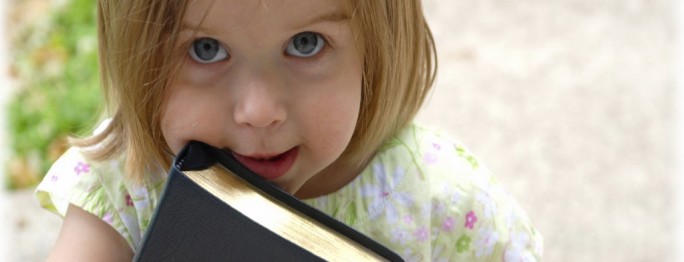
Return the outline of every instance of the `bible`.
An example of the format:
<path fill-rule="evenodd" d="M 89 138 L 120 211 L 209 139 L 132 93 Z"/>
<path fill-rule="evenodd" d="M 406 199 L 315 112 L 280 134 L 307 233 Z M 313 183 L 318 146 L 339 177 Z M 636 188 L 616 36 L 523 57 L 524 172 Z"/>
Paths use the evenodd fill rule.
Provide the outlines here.
<path fill-rule="evenodd" d="M 190 142 L 176 157 L 169 173 L 164 191 L 140 247 L 135 256 L 134 261 L 339 261 L 402 261 L 399 256 L 378 243 L 331 217 L 309 206 L 264 180 L 243 166 L 229 153 L 200 142 Z"/>

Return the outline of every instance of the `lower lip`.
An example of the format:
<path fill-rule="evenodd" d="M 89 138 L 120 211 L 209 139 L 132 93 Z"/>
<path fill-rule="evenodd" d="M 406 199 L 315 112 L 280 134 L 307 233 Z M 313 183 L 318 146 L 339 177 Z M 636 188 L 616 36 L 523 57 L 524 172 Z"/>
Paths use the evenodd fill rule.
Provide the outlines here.
<path fill-rule="evenodd" d="M 298 154 L 298 147 L 295 147 L 279 155 L 271 160 L 261 160 L 233 153 L 233 156 L 243 165 L 265 179 L 272 180 L 282 176 L 288 171 L 290 170 L 296 159 Z"/>

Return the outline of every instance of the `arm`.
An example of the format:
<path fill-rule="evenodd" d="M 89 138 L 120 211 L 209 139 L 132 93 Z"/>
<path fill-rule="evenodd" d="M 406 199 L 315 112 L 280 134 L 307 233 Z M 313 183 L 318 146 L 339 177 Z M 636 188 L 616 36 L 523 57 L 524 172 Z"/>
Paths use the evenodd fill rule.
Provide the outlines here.
<path fill-rule="evenodd" d="M 69 205 L 58 239 L 49 256 L 47 261 L 131 261 L 133 257 L 133 252 L 128 244 L 120 234 L 109 225 L 94 215 L 85 211 L 77 206 Z"/>

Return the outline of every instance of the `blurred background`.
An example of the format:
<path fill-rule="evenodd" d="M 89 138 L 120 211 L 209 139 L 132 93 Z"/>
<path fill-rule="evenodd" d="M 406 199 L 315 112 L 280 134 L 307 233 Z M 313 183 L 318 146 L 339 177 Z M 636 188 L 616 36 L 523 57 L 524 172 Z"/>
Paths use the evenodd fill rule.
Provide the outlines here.
<path fill-rule="evenodd" d="M 679 6 L 675 0 L 521 0 L 517 1 L 485 0 L 424 0 L 424 7 L 436 39 L 440 63 L 436 88 L 417 119 L 425 124 L 441 128 L 466 144 L 489 166 L 511 194 L 516 197 L 545 238 L 544 261 L 677 261 L 679 215 L 677 205 L 676 113 L 677 21 L 675 11 Z M 0 0 L 0 98 L 0 174 L 3 184 L 0 194 L 0 261 L 42 261 L 56 239 L 61 221 L 59 217 L 39 208 L 31 193 L 49 166 L 66 148 L 66 135 L 86 133 L 100 113 L 94 0 Z"/>

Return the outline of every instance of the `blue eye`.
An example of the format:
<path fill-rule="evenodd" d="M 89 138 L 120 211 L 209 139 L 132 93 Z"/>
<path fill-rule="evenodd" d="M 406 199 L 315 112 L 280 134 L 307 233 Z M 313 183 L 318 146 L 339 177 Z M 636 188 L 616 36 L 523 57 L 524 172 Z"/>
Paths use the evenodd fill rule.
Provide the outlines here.
<path fill-rule="evenodd" d="M 322 49 L 325 44 L 325 40 L 318 33 L 310 32 L 303 32 L 295 35 L 289 42 L 285 52 L 289 55 L 300 57 L 310 57 L 315 55 L 319 53 Z"/>
<path fill-rule="evenodd" d="M 199 63 L 206 64 L 217 62 L 225 59 L 229 57 L 228 53 L 224 47 L 215 39 L 211 38 L 199 38 L 194 41 L 189 48 L 188 52 L 191 58 L 195 61 Z"/>

